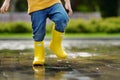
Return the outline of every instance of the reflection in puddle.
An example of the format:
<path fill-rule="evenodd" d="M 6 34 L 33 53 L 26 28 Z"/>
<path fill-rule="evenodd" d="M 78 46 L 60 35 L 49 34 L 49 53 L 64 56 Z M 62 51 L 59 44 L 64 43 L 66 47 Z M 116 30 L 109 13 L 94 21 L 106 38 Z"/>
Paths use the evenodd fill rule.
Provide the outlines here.
<path fill-rule="evenodd" d="M 38 66 L 34 67 L 33 66 L 34 74 L 34 80 L 45 80 L 45 67 L 44 66 L 36 67 Z"/>
<path fill-rule="evenodd" d="M 93 79 L 87 76 L 85 76 L 85 75 L 75 71 L 54 71 L 50 70 L 50 67 L 49 69 L 44 67 L 33 67 L 33 71 L 32 72 L 32 68 L 28 68 L 27 70 L 13 70 L 9 71 L 11 70 L 7 71 L 2 71 L 0 74 L 0 80 L 93 80 Z"/>

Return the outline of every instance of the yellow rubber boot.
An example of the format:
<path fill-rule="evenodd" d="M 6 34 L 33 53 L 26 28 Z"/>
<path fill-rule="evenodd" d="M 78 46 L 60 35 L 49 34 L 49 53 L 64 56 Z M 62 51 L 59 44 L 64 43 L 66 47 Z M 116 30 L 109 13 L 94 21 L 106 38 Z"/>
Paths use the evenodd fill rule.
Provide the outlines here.
<path fill-rule="evenodd" d="M 63 59 L 67 58 L 67 54 L 66 53 L 62 48 L 62 42 L 64 33 L 59 32 L 53 29 L 52 32 L 52 39 L 50 43 L 49 47 L 51 50 L 51 52 L 52 50 L 55 55 L 56 53 L 56 55 L 59 59 Z"/>
<path fill-rule="evenodd" d="M 42 42 L 34 42 L 34 59 L 33 63 L 34 67 L 36 65 L 44 65 L 45 60 L 44 51 L 44 41 L 40 41 Z"/>

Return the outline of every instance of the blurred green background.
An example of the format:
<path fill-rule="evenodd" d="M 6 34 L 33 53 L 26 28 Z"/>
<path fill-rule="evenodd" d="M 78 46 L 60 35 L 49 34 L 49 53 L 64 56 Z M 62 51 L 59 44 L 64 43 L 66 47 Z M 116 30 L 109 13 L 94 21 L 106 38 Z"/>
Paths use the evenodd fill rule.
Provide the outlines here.
<path fill-rule="evenodd" d="M 84 36 L 89 37 L 91 36 L 92 38 L 94 34 L 94 37 L 119 37 L 120 35 L 120 0 L 71 0 L 72 10 L 73 8 L 74 13 L 70 20 L 66 29 L 66 35 L 69 37 L 82 37 Z M 23 15 L 24 14 L 22 13 L 27 14 L 27 0 L 11 0 L 11 5 L 10 9 L 7 14 L 0 14 L 0 36 L 1 38 L 5 38 L 4 35 L 9 37 L 8 35 L 13 36 L 14 38 L 14 36 L 22 34 L 21 36 L 27 37 L 30 38 L 32 32 L 30 20 L 29 21 L 30 17 L 27 15 L 29 17 L 21 16 L 19 14 Z M 51 22 L 49 20 L 46 28 L 47 28 L 47 35 L 49 38 L 51 31 L 51 26 L 54 24 Z M 20 18 L 23 17 L 24 17 L 23 20 L 19 20 L 17 21 L 17 18 Z M 1 6 L 4 0 L 0 0 L 0 6 Z M 17 17 L 14 18 L 14 15 L 17 15 Z M 64 0 L 62 0 L 63 4 L 64 6 Z M 3 17 L 6 15 L 8 17 Z M 26 35 L 23 35 L 24 34 Z"/>

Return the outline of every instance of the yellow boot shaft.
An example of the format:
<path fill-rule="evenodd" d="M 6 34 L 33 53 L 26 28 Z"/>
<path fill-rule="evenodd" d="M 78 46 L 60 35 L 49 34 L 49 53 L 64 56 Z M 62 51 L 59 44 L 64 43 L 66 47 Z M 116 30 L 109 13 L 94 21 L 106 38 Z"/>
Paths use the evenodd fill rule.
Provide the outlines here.
<path fill-rule="evenodd" d="M 50 47 L 49 45 L 50 49 L 54 52 L 52 53 L 55 53 L 57 57 L 61 59 L 65 59 L 67 56 L 66 52 L 62 49 L 62 42 L 64 33 L 59 32 L 53 29 L 52 32 L 52 39 L 50 43 Z"/>
<path fill-rule="evenodd" d="M 40 42 L 34 42 L 34 58 L 33 65 L 43 65 L 45 61 L 44 48 L 44 42 L 42 41 Z"/>

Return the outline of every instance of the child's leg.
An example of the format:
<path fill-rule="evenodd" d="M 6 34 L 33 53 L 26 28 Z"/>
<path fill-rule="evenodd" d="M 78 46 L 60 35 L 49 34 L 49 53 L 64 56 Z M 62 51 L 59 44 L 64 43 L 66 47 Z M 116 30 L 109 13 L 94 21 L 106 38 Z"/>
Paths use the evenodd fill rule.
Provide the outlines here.
<path fill-rule="evenodd" d="M 45 40 L 44 39 L 44 38 L 46 31 L 46 26 L 45 28 L 46 24 L 46 21 L 47 15 L 45 11 L 43 10 L 39 10 L 41 11 L 38 11 L 31 13 L 32 29 L 33 31 L 33 37 L 34 41 L 38 41 L 37 42 Z"/>
<path fill-rule="evenodd" d="M 31 13 L 31 17 L 32 25 L 33 32 L 34 46 L 34 59 L 33 63 L 34 67 L 36 65 L 43 65 L 45 61 L 44 54 L 44 40 L 43 42 L 45 34 L 46 29 L 45 31 L 46 21 L 46 13 L 43 11 L 38 11 Z"/>
<path fill-rule="evenodd" d="M 69 20 L 69 18 L 67 14 L 67 13 L 62 5 L 63 4 L 58 3 L 58 4 L 53 5 L 50 9 L 48 17 L 55 23 L 55 30 L 59 31 L 60 32 L 64 32 L 65 28 L 66 27 Z"/>
<path fill-rule="evenodd" d="M 55 22 L 55 27 L 52 31 L 52 39 L 50 43 L 50 48 L 57 56 L 59 58 L 63 59 L 67 57 L 67 56 L 66 52 L 62 49 L 62 44 L 61 46 L 62 42 L 65 28 L 67 25 L 69 19 L 67 14 L 62 5 L 60 4 L 55 4 L 57 5 L 52 6 L 49 14 L 49 18 L 53 21 Z"/>

